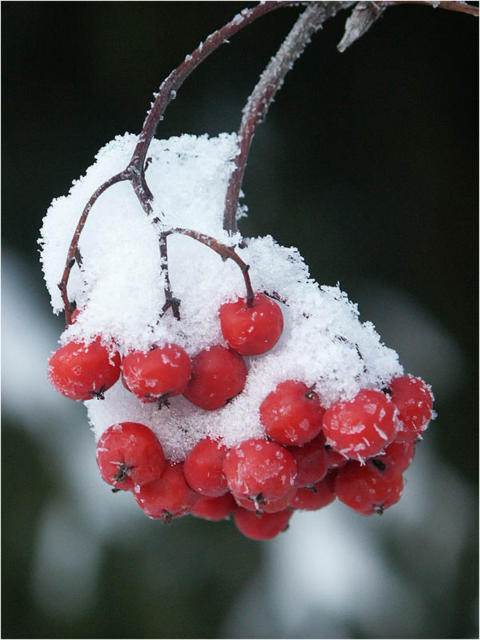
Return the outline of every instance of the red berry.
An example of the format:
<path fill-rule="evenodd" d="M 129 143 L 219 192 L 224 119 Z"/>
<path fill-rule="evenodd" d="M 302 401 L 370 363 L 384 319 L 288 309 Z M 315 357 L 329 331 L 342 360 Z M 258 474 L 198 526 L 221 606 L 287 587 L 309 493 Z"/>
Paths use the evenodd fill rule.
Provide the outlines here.
<path fill-rule="evenodd" d="M 229 451 L 225 458 L 223 468 L 230 489 L 235 496 L 260 500 L 259 496 L 265 499 L 281 497 L 294 486 L 297 471 L 295 462 L 292 456 L 286 449 L 275 443 L 256 438 L 252 438 L 244 441 Z"/>
<path fill-rule="evenodd" d="M 348 461 L 348 459 L 330 446 L 331 445 L 326 445 L 325 448 L 326 451 L 328 468 L 331 469 L 335 469 L 343 467 Z"/>
<path fill-rule="evenodd" d="M 162 447 L 152 430 L 142 424 L 130 422 L 111 425 L 102 435 L 98 442 L 96 452 L 97 463 L 103 479 L 117 489 L 129 490 L 137 485 L 141 486 L 151 482 L 160 477 L 165 467 L 165 460 Z"/>
<path fill-rule="evenodd" d="M 144 512 L 151 518 L 162 518 L 168 521 L 171 517 L 177 517 L 190 513 L 198 498 L 186 482 L 184 476 L 182 463 L 174 464 L 167 462 L 165 469 L 160 478 L 146 485 L 140 486 L 135 486 L 134 495 L 137 502 Z"/>
<path fill-rule="evenodd" d="M 289 445 L 300 445 L 310 441 L 321 431 L 323 418 L 325 411 L 321 406 L 318 395 L 303 382 L 290 380 L 278 384 L 274 391 L 267 395 L 260 407 L 260 418 L 268 436 L 280 444 Z"/>
<path fill-rule="evenodd" d="M 393 379 L 390 384 L 391 396 L 392 401 L 399 411 L 399 416 L 402 423 L 397 436 L 399 440 L 408 441 L 413 441 L 425 431 L 432 416 L 433 397 L 429 387 L 421 379 L 408 375 Z"/>
<path fill-rule="evenodd" d="M 336 402 L 326 411 L 323 422 L 323 430 L 329 444 L 342 454 L 351 458 L 361 461 L 378 453 L 395 438 L 399 424 L 397 416 L 398 412 L 394 405 L 382 392 L 374 390 L 361 390 L 352 400 Z"/>
<path fill-rule="evenodd" d="M 184 349 L 175 344 L 166 344 L 161 347 L 155 347 L 146 352 L 138 351 L 133 351 L 124 356 L 122 363 L 122 376 L 124 384 L 128 390 L 135 394 L 143 402 L 153 402 L 177 395 L 183 392 L 190 377 L 191 369 L 190 359 Z"/>
<path fill-rule="evenodd" d="M 282 511 L 288 507 L 292 498 L 295 493 L 295 488 L 291 488 L 282 496 L 278 498 L 264 498 L 261 494 L 253 499 L 244 497 L 234 496 L 234 499 L 237 505 L 247 510 L 259 513 L 274 513 Z"/>
<path fill-rule="evenodd" d="M 373 464 L 384 474 L 394 474 L 403 473 L 409 466 L 414 455 L 415 449 L 414 443 L 410 441 L 406 442 L 396 440 L 386 447 L 382 455 L 370 459 L 368 462 Z"/>
<path fill-rule="evenodd" d="M 361 465 L 360 463 L 352 461 L 338 471 L 335 483 L 335 491 L 339 500 L 359 513 L 366 515 L 381 513 L 387 508 L 399 500 L 403 486 L 402 474 L 384 474 L 372 464 Z"/>
<path fill-rule="evenodd" d="M 203 496 L 199 497 L 192 510 L 192 514 L 203 519 L 214 521 L 219 521 L 229 517 L 233 512 L 237 506 L 235 501 L 231 493 L 227 493 L 227 494 L 214 498 Z"/>
<path fill-rule="evenodd" d="M 247 370 L 244 360 L 237 353 L 218 345 L 201 351 L 192 359 L 192 374 L 184 395 L 189 401 L 205 410 L 213 410 L 223 407 L 231 399 L 240 393 L 244 388 L 247 374 Z"/>
<path fill-rule="evenodd" d="M 199 442 L 188 454 L 184 463 L 184 471 L 185 477 L 188 483 L 193 490 L 202 495 L 210 497 L 216 497 L 221 496 L 228 492 L 228 485 L 223 470 L 223 464 L 227 448 L 220 443 L 209 438 L 205 438 Z"/>
<path fill-rule="evenodd" d="M 301 447 L 291 447 L 288 449 L 294 458 L 297 466 L 297 477 L 295 483 L 297 487 L 309 487 L 322 480 L 327 473 L 328 469 L 328 462 L 327 453 L 325 447 L 325 439 L 322 432 L 315 439 Z"/>
<path fill-rule="evenodd" d="M 74 400 L 86 401 L 96 396 L 102 397 L 103 392 L 110 388 L 118 380 L 120 373 L 120 356 L 118 351 L 110 352 L 98 339 L 86 345 L 82 342 L 70 342 L 60 348 L 51 356 L 48 366 L 48 375 L 51 383 L 63 395 Z"/>
<path fill-rule="evenodd" d="M 292 515 L 292 511 L 288 509 L 275 513 L 266 513 L 260 514 L 238 507 L 234 513 L 234 520 L 237 527 L 242 534 L 254 540 L 264 540 L 273 538 L 288 527 L 288 523 Z"/>
<path fill-rule="evenodd" d="M 238 298 L 236 302 L 226 303 L 221 306 L 219 311 L 221 327 L 224 338 L 232 349 L 242 355 L 256 355 L 264 353 L 271 349 L 277 342 L 283 330 L 283 316 L 279 305 L 265 295 L 257 293 L 254 297 L 252 306 L 248 306 L 245 298 Z"/>
<path fill-rule="evenodd" d="M 289 503 L 289 506 L 295 509 L 306 510 L 316 510 L 324 507 L 331 503 L 336 498 L 331 476 L 329 475 L 319 482 L 315 483 L 312 487 L 306 488 L 298 488 L 292 497 Z"/>

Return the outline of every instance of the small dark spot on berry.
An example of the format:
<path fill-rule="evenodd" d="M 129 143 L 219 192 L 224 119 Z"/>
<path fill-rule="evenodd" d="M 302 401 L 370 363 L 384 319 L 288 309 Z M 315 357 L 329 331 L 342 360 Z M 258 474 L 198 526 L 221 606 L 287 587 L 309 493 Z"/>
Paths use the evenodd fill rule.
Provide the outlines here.
<path fill-rule="evenodd" d="M 392 395 L 392 392 L 390 388 L 388 387 L 384 387 L 383 389 L 382 387 L 382 392 L 387 395 Z"/>
<path fill-rule="evenodd" d="M 386 466 L 384 462 L 378 458 L 373 458 L 372 457 L 371 462 L 376 468 L 382 472 L 383 472 L 386 470 Z"/>

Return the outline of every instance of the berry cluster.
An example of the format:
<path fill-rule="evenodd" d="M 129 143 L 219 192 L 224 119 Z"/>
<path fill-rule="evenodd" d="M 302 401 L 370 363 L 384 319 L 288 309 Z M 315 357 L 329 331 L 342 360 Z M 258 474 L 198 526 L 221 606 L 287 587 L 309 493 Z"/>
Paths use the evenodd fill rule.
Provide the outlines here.
<path fill-rule="evenodd" d="M 415 442 L 427 427 L 432 415 L 433 398 L 428 386 L 420 379 L 407 375 L 391 379 L 388 389 L 361 389 L 352 399 L 335 402 L 326 408 L 314 388 L 299 380 L 285 379 L 266 395 L 258 408 L 259 419 L 264 429 L 264 437 L 248 438 L 228 448 L 220 438 L 203 437 L 187 454 L 183 462 L 167 460 L 160 440 L 150 427 L 135 421 L 115 423 L 104 431 L 97 444 L 97 462 L 103 479 L 116 490 L 131 491 L 140 508 L 150 517 L 166 521 L 189 513 L 208 520 L 219 520 L 232 516 L 237 527 L 245 536 L 259 540 L 272 538 L 285 529 L 295 510 L 318 510 L 336 499 L 362 514 L 380 513 L 399 500 L 403 485 L 402 474 L 413 459 Z M 50 380 L 59 392 L 74 400 L 102 399 L 105 392 L 121 378 L 124 387 L 142 403 L 158 403 L 159 407 L 168 406 L 170 398 L 181 395 L 194 405 L 206 411 L 220 410 L 244 390 L 248 374 L 245 356 L 258 356 L 272 350 L 282 334 L 284 321 L 280 306 L 268 296 L 258 293 L 250 301 L 245 298 L 223 304 L 218 313 L 225 344 L 218 344 L 202 350 L 191 358 L 179 344 L 152 345 L 149 351 L 130 350 L 121 355 L 115 345 L 104 346 L 99 338 L 90 343 L 68 342 L 51 356 L 48 369 Z"/>

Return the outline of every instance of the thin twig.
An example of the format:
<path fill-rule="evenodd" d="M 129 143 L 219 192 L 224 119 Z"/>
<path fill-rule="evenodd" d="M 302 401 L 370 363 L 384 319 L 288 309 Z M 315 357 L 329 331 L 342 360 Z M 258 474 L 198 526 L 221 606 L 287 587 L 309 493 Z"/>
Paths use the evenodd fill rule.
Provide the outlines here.
<path fill-rule="evenodd" d="M 218 254 L 225 261 L 229 259 L 233 260 L 240 268 L 244 279 L 246 290 L 246 302 L 248 307 L 253 306 L 254 298 L 254 294 L 249 274 L 249 265 L 244 262 L 238 255 L 233 248 L 223 244 L 214 238 L 205 234 L 188 229 L 178 228 L 174 228 L 162 232 L 161 236 L 167 236 L 173 234 L 180 234 L 191 238 L 205 245 Z"/>
<path fill-rule="evenodd" d="M 287 73 L 303 52 L 314 33 L 322 27 L 323 23 L 341 10 L 351 7 L 354 2 L 329 2 L 327 3 L 311 3 L 299 17 L 276 54 L 271 60 L 261 75 L 259 80 L 245 106 L 238 134 L 239 146 L 239 154 L 234 158 L 235 167 L 230 178 L 225 201 L 224 218 L 223 228 L 233 235 L 237 230 L 236 220 L 239 196 L 243 179 L 249 149 L 257 127 L 263 120 L 276 93 L 282 86 Z"/>
<path fill-rule="evenodd" d="M 87 203 L 78 222 L 68 250 L 65 266 L 61 281 L 58 286 L 61 292 L 64 305 L 67 325 L 71 324 L 71 313 L 70 304 L 67 293 L 67 285 L 71 270 L 76 261 L 81 266 L 81 256 L 78 247 L 79 238 L 87 220 L 90 211 L 101 194 L 114 184 L 129 179 L 125 171 L 115 175 L 105 182 L 96 190 Z"/>
<path fill-rule="evenodd" d="M 262 2 L 250 9 L 245 9 L 234 17 L 229 23 L 211 34 L 190 54 L 186 56 L 183 62 L 171 72 L 161 85 L 151 109 L 147 116 L 130 162 L 128 166 L 136 171 L 136 176 L 133 183 L 140 194 L 148 201 L 152 199 L 140 183 L 144 174 L 144 165 L 147 152 L 156 129 L 168 105 L 176 96 L 178 90 L 189 75 L 215 50 L 232 36 L 245 27 L 264 15 L 276 9 L 294 4 L 294 2 L 282 0 Z"/>

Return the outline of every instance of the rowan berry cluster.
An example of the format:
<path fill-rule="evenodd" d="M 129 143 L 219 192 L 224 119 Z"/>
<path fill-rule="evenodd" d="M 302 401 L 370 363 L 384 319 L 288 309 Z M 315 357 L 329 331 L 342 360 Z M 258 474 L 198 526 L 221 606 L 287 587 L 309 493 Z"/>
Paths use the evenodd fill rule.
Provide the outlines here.
<path fill-rule="evenodd" d="M 97 444 L 97 461 L 102 478 L 116 490 L 131 491 L 140 508 L 150 517 L 166 521 L 188 514 L 214 521 L 232 516 L 237 527 L 245 536 L 259 540 L 272 538 L 285 529 L 293 513 L 298 510 L 318 510 L 337 499 L 361 514 L 381 513 L 399 500 L 403 485 L 402 475 L 413 458 L 416 439 L 420 437 L 431 419 L 433 399 L 429 388 L 421 379 L 406 375 L 392 379 L 387 389 L 361 389 L 352 399 L 338 401 L 324 408 L 314 387 L 300 380 L 284 380 L 268 393 L 257 409 L 265 437 L 248 438 L 229 448 L 219 438 L 203 437 L 188 453 L 182 463 L 167 460 L 160 440 L 148 425 L 126 421 L 113 424 L 104 431 Z M 131 350 L 121 355 L 114 345 L 104 346 L 99 338 L 90 343 L 68 342 L 51 356 L 48 369 L 50 380 L 59 392 L 74 400 L 102 399 L 104 393 L 121 378 L 124 387 L 142 403 L 158 403 L 159 407 L 167 406 L 170 398 L 181 394 L 192 404 L 206 411 L 215 411 L 223 408 L 244 390 L 248 374 L 245 356 L 255 358 L 274 348 L 282 333 L 284 321 L 280 306 L 270 297 L 257 292 L 252 300 L 242 298 L 223 304 L 217 313 L 225 342 L 202 350 L 191 357 L 177 344 L 152 345 L 149 351 Z M 78 310 L 71 320 L 77 321 Z"/>

